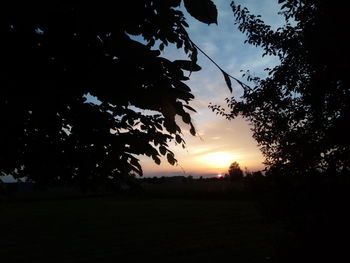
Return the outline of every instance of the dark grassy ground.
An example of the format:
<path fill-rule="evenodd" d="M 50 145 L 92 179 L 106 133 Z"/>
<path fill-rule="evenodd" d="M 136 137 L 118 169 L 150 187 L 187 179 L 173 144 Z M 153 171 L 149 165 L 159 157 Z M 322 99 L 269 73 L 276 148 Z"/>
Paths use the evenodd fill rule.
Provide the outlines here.
<path fill-rule="evenodd" d="M 156 197 L 171 197 L 194 198 L 220 198 L 241 199 L 248 200 L 247 192 L 242 184 L 242 183 L 226 181 L 222 180 L 215 181 L 201 180 L 191 180 L 193 181 L 181 182 L 167 182 L 155 184 L 149 183 L 143 183 L 142 188 L 144 192 L 147 196 Z"/>
<path fill-rule="evenodd" d="M 283 249 L 283 244 L 289 240 L 290 236 L 281 226 L 268 224 L 258 213 L 253 203 L 248 201 L 179 199 L 139 199 L 107 197 L 38 201 L 22 201 L 8 202 L 0 204 L 0 258 L 2 263 L 13 262 L 132 262 L 140 261 L 153 262 L 279 262 L 279 254 L 288 255 Z"/>

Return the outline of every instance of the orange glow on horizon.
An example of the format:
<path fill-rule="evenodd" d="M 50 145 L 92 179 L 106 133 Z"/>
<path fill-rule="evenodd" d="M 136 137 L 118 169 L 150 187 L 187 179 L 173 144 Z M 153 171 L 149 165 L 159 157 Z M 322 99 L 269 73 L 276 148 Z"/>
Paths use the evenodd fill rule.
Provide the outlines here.
<path fill-rule="evenodd" d="M 230 164 L 238 159 L 239 159 L 237 155 L 232 154 L 228 152 L 213 152 L 198 157 L 200 162 L 206 166 L 209 167 L 219 169 L 224 169 L 228 168 Z"/>

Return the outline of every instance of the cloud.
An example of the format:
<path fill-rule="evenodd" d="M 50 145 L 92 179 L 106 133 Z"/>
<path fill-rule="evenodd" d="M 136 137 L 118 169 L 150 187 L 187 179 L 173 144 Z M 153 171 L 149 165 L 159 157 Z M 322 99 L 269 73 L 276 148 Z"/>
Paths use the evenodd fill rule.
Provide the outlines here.
<path fill-rule="evenodd" d="M 204 52 L 210 56 L 214 56 L 219 50 L 219 49 L 215 43 L 211 41 L 206 41 L 202 43 L 201 42 L 202 49 Z"/>

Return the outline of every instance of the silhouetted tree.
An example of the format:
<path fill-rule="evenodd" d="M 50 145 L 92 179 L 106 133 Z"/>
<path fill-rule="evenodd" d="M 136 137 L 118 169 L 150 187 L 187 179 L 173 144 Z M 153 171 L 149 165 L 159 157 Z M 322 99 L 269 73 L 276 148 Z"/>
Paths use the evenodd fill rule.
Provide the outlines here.
<path fill-rule="evenodd" d="M 231 180 L 239 180 L 243 178 L 243 172 L 238 163 L 239 162 L 232 162 L 228 170 L 228 178 Z"/>
<path fill-rule="evenodd" d="M 185 83 L 190 72 L 201 70 L 197 63 L 197 50 L 186 32 L 187 25 L 183 13 L 177 9 L 181 4 L 180 0 L 133 0 L 129 1 L 9 1 L 3 3 L 0 12 L 0 32 L 2 40 L 0 44 L 0 81 L 1 85 L 0 104 L 0 173 L 12 174 L 16 177 L 26 177 L 31 180 L 45 184 L 60 181 L 76 181 L 82 185 L 128 174 L 143 175 L 137 155 L 148 155 L 159 165 L 161 155 L 165 156 L 170 164 L 177 163 L 173 153 L 168 147 L 169 140 L 186 147 L 181 130 L 174 117 L 179 116 L 189 127 L 192 135 L 196 134 L 189 112 L 194 110 L 189 104 L 193 97 L 190 89 Z M 184 0 L 186 10 L 197 19 L 207 24 L 216 23 L 217 11 L 211 0 L 199 1 Z M 160 56 L 162 50 L 169 44 L 174 44 L 188 55 L 189 59 L 171 61 Z M 133 39 L 144 39 L 142 43 Z M 95 98 L 88 101 L 87 96 Z"/>
<path fill-rule="evenodd" d="M 252 87 L 244 86 L 244 95 L 240 98 L 233 98 L 227 101 L 231 111 L 227 114 L 219 107 L 213 106 L 213 110 L 218 110 L 229 119 L 241 114 L 253 124 L 253 135 L 261 147 L 268 166 L 267 177 L 258 177 L 259 181 L 249 181 L 259 193 L 259 197 L 268 215 L 287 220 L 297 233 L 301 251 L 296 251 L 290 259 L 292 263 L 302 258 L 303 261 L 345 261 L 349 257 L 343 239 L 350 234 L 349 215 L 345 209 L 349 199 L 350 143 L 350 96 L 349 77 L 350 73 L 349 60 L 350 56 L 348 44 L 349 22 L 349 12 L 345 2 L 321 0 L 279 0 L 281 7 L 280 13 L 284 16 L 286 23 L 275 31 L 263 22 L 260 17 L 252 14 L 245 8 L 231 4 L 239 29 L 247 35 L 247 42 L 263 49 L 266 55 L 278 56 L 280 64 L 271 69 L 267 69 L 267 77 L 263 78 L 254 77 L 248 73 L 248 80 L 254 82 Z"/>
<path fill-rule="evenodd" d="M 231 4 L 239 29 L 247 35 L 247 42 L 263 49 L 265 55 L 277 56 L 280 60 L 280 64 L 271 69 L 267 69 L 267 78 L 254 77 L 247 72 L 248 80 L 254 82 L 253 87 L 244 86 L 244 93 L 242 97 L 229 99 L 228 102 L 231 112 L 227 114 L 219 106 L 212 106 L 213 110 L 220 112 L 228 118 L 234 118 L 238 115 L 242 115 L 253 124 L 253 135 L 259 144 L 266 159 L 266 163 L 270 171 L 275 171 L 280 174 L 303 175 L 310 172 L 317 173 L 321 172 L 332 173 L 350 171 L 350 125 L 350 90 L 348 77 L 350 73 L 348 39 L 348 10 L 344 2 L 334 3 L 330 1 L 280 0 L 281 8 L 280 12 L 284 17 L 286 22 L 284 26 L 274 30 L 263 22 L 260 17 L 252 14 L 246 9 L 233 3 Z"/>

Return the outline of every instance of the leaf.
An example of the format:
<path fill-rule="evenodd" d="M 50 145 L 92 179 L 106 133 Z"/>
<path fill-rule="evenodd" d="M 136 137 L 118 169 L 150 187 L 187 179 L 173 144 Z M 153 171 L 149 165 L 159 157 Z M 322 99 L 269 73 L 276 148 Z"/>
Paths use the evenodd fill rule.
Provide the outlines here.
<path fill-rule="evenodd" d="M 171 133 L 176 133 L 177 130 L 177 126 L 174 120 L 165 120 L 163 124 L 167 131 Z"/>
<path fill-rule="evenodd" d="M 232 84 L 230 78 L 230 77 L 225 71 L 221 70 L 221 71 L 224 76 L 224 78 L 228 88 L 229 88 L 230 92 L 232 93 L 233 89 L 232 88 Z"/>
<path fill-rule="evenodd" d="M 186 113 L 185 112 L 182 116 L 182 119 L 184 123 L 188 124 L 192 121 L 191 120 L 190 114 Z"/>
<path fill-rule="evenodd" d="M 181 136 L 177 134 L 177 135 L 175 136 L 176 142 L 180 144 L 182 141 L 182 140 Z"/>
<path fill-rule="evenodd" d="M 184 107 L 194 112 L 197 112 L 195 109 L 188 105 L 183 105 Z"/>
<path fill-rule="evenodd" d="M 166 147 L 162 146 L 161 147 L 160 145 L 159 150 L 162 155 L 165 155 L 166 153 Z"/>
<path fill-rule="evenodd" d="M 183 43 L 183 41 L 182 40 L 178 40 L 176 43 L 176 47 L 179 49 L 182 47 Z"/>
<path fill-rule="evenodd" d="M 190 132 L 194 137 L 196 134 L 196 132 L 194 127 L 192 123 L 190 123 L 191 129 L 190 127 Z"/>
<path fill-rule="evenodd" d="M 184 4 L 186 9 L 189 14 L 198 20 L 209 25 L 209 24 L 213 23 L 217 24 L 217 10 L 215 4 L 210 0 L 184 0 Z"/>
<path fill-rule="evenodd" d="M 192 61 L 190 60 L 177 60 L 173 61 L 174 64 L 184 70 L 191 71 L 197 71 L 201 70 L 201 67 Z"/>
<path fill-rule="evenodd" d="M 134 157 L 132 157 L 130 162 L 135 168 L 140 175 L 144 174 L 143 173 L 142 168 L 139 162 L 139 159 L 138 159 Z"/>
<path fill-rule="evenodd" d="M 152 155 L 152 158 L 157 165 L 160 165 L 161 161 L 156 155 Z"/>
<path fill-rule="evenodd" d="M 174 85 L 177 89 L 187 92 L 190 92 L 191 90 L 186 84 L 180 81 L 176 81 L 175 80 Z"/>
<path fill-rule="evenodd" d="M 193 49 L 195 50 L 193 50 L 191 55 L 190 56 L 190 57 L 194 64 L 195 62 L 196 64 L 198 57 L 198 52 L 196 48 Z"/>
<path fill-rule="evenodd" d="M 173 165 L 174 165 L 176 161 L 173 155 L 174 154 L 168 153 L 167 155 L 167 159 L 170 164 Z"/>
<path fill-rule="evenodd" d="M 162 51 L 164 50 L 164 43 L 161 43 L 159 46 L 159 50 Z"/>
<path fill-rule="evenodd" d="M 155 43 L 155 42 L 154 38 L 151 38 L 148 42 L 147 46 L 149 47 L 153 47 Z"/>
<path fill-rule="evenodd" d="M 181 21 L 181 24 L 185 27 L 189 27 L 188 23 L 184 21 Z"/>

